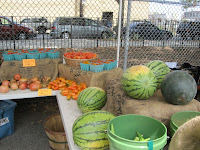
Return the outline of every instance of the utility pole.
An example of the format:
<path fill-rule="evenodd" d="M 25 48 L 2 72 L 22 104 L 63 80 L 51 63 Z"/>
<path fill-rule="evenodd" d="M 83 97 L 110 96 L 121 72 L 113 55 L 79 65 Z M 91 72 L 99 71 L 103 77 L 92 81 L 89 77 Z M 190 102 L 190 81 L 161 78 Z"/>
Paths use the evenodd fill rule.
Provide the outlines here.
<path fill-rule="evenodd" d="M 80 17 L 83 17 L 84 16 L 83 11 L 83 1 L 85 0 L 80 0 Z"/>

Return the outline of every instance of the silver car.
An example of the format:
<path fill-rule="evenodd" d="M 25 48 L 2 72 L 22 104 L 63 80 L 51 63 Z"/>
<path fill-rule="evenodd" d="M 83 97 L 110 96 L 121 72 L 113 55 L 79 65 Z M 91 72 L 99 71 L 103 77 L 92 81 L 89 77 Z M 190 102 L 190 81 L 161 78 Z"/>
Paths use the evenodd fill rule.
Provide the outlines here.
<path fill-rule="evenodd" d="M 105 26 L 94 20 L 86 18 L 80 17 L 57 17 L 55 21 L 53 23 L 51 28 L 51 32 L 50 34 L 52 38 L 61 38 L 65 39 L 74 38 L 92 38 L 96 37 L 105 39 L 113 36 L 113 31 L 109 28 Z"/>

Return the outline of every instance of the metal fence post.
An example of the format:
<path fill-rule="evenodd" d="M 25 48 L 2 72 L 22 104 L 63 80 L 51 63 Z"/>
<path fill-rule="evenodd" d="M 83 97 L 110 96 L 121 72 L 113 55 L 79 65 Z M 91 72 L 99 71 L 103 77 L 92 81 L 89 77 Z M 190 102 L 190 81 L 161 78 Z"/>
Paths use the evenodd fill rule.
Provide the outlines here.
<path fill-rule="evenodd" d="M 12 32 L 14 39 L 13 37 L 14 47 L 14 51 L 16 49 L 15 40 L 14 33 L 15 33 L 14 29 L 13 16 L 11 16 L 12 22 Z"/>
<path fill-rule="evenodd" d="M 125 46 L 124 59 L 123 70 L 126 70 L 127 64 L 128 51 L 129 43 L 129 30 L 130 26 L 129 28 L 130 24 L 130 19 L 131 5 L 131 0 L 128 0 L 128 4 L 127 19 L 126 31 L 125 42 Z"/>

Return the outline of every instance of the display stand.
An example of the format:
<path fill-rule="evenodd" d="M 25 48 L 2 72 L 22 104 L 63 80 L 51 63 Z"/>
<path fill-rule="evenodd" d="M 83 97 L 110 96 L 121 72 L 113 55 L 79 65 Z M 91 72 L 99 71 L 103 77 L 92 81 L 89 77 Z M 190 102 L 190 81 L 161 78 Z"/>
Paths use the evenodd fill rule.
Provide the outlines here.
<path fill-rule="evenodd" d="M 61 95 L 59 90 L 57 91 L 53 91 L 52 89 L 52 95 L 50 96 L 56 96 L 59 108 L 59 109 L 63 123 L 69 147 L 70 150 L 80 150 L 74 143 L 73 139 L 72 128 L 74 122 L 82 113 L 77 106 L 76 101 L 74 100 L 67 100 L 66 97 Z M 6 100 L 19 99 L 30 98 L 41 97 L 43 96 L 38 96 L 38 91 L 31 91 L 28 89 L 24 90 L 18 90 L 14 91 L 10 90 L 9 93 L 0 93 L 0 100 Z"/>
<path fill-rule="evenodd" d="M 68 143 L 69 149 L 72 150 L 81 150 L 78 146 L 74 144 L 73 138 L 72 127 L 74 122 L 82 113 L 78 107 L 77 106 L 77 101 L 73 100 L 67 100 L 66 97 L 63 96 L 59 93 L 56 94 L 56 95 L 59 108 L 65 131 Z"/>
<path fill-rule="evenodd" d="M 26 90 L 14 90 L 16 91 L 11 90 L 7 93 L 0 93 L 0 100 L 4 100 L 19 99 L 30 98 L 41 97 L 45 97 L 43 96 L 38 96 L 38 91 L 31 91 L 28 89 L 24 89 Z M 52 89 L 52 95 L 50 96 L 55 96 L 57 92 L 58 91 L 53 91 Z"/>

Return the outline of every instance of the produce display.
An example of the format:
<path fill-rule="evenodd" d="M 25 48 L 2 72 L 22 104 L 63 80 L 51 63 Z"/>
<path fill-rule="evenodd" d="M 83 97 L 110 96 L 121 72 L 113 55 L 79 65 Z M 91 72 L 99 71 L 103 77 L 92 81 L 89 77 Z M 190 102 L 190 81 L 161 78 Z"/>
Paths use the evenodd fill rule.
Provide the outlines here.
<path fill-rule="evenodd" d="M 144 139 L 143 135 L 142 135 L 137 131 L 136 130 L 137 135 L 134 139 L 133 141 L 149 141 L 151 139 L 149 138 Z"/>
<path fill-rule="evenodd" d="M 86 84 L 85 83 L 81 83 L 78 85 L 75 81 L 69 80 L 67 80 L 63 77 L 57 77 L 54 81 L 50 82 L 49 81 L 48 89 L 58 90 L 62 90 L 61 91 L 60 93 L 64 96 L 66 96 L 67 100 L 70 100 L 71 98 L 75 100 L 77 100 L 78 96 L 82 90 L 83 91 L 86 87 L 87 88 Z"/>
<path fill-rule="evenodd" d="M 16 90 L 21 89 L 19 90 L 24 90 L 28 88 L 28 89 L 32 91 L 36 91 L 41 88 L 46 88 L 51 79 L 51 77 L 47 76 L 45 76 L 41 79 L 37 78 L 39 77 L 26 78 L 21 77 L 21 75 L 19 74 L 15 74 L 13 78 L 14 79 L 8 80 L 4 80 L 1 84 L 0 89 L 0 93 L 5 93 L 9 92 L 10 89 L 15 91 Z"/>
<path fill-rule="evenodd" d="M 109 121 L 115 117 L 114 115 L 109 112 L 100 110 L 95 110 L 97 111 L 93 111 L 85 113 L 77 118 L 74 123 L 72 129 L 73 135 L 73 139 L 75 143 L 80 149 L 85 150 L 91 150 L 93 149 L 104 150 L 108 148 L 109 148 L 109 143 L 106 130 L 107 130 Z"/>
<path fill-rule="evenodd" d="M 155 60 L 153 61 L 152 61 L 146 64 L 147 67 L 151 69 L 151 70 L 154 74 L 157 79 L 157 88 L 160 88 L 161 82 L 162 84 L 163 79 L 170 71 L 169 67 L 163 62 L 159 60 Z"/>
<path fill-rule="evenodd" d="M 153 72 L 147 67 L 143 65 L 137 65 L 129 68 L 123 72 L 121 80 L 123 90 L 127 93 L 130 97 L 138 99 L 147 99 L 152 96 L 155 92 L 157 88 L 157 80 Z"/>
<path fill-rule="evenodd" d="M 56 51 L 52 49 L 46 48 L 48 49 L 29 49 L 23 50 L 25 49 L 19 50 L 12 50 L 4 51 L 3 54 L 2 54 L 5 61 L 10 61 L 14 60 L 21 61 L 24 59 L 42 59 L 49 58 L 54 59 L 59 58 L 59 53 L 61 52 L 57 51 Z"/>
<path fill-rule="evenodd" d="M 64 54 L 65 57 L 71 59 L 90 59 L 95 58 L 98 56 L 94 53 L 89 52 L 85 52 L 79 51 L 81 52 L 68 52 Z"/>
<path fill-rule="evenodd" d="M 95 60 L 92 60 L 88 61 L 88 60 L 81 63 L 80 62 L 81 70 L 86 71 L 98 72 L 102 72 L 104 70 L 110 70 L 114 68 L 116 68 L 117 64 L 117 61 L 112 59 L 99 59 Z"/>
<path fill-rule="evenodd" d="M 194 79 L 187 71 L 178 70 L 176 71 L 171 72 L 165 76 L 161 85 L 161 91 L 163 96 L 167 102 L 172 104 L 179 105 L 183 105 L 188 103 L 192 100 L 193 100 L 196 95 L 197 91 L 197 85 L 195 80 Z"/>
<path fill-rule="evenodd" d="M 80 110 L 85 113 L 91 111 L 96 110 L 100 110 L 105 104 L 107 100 L 106 92 L 102 89 L 98 87 L 89 87 L 85 89 L 79 94 L 77 101 L 77 104 Z"/>

